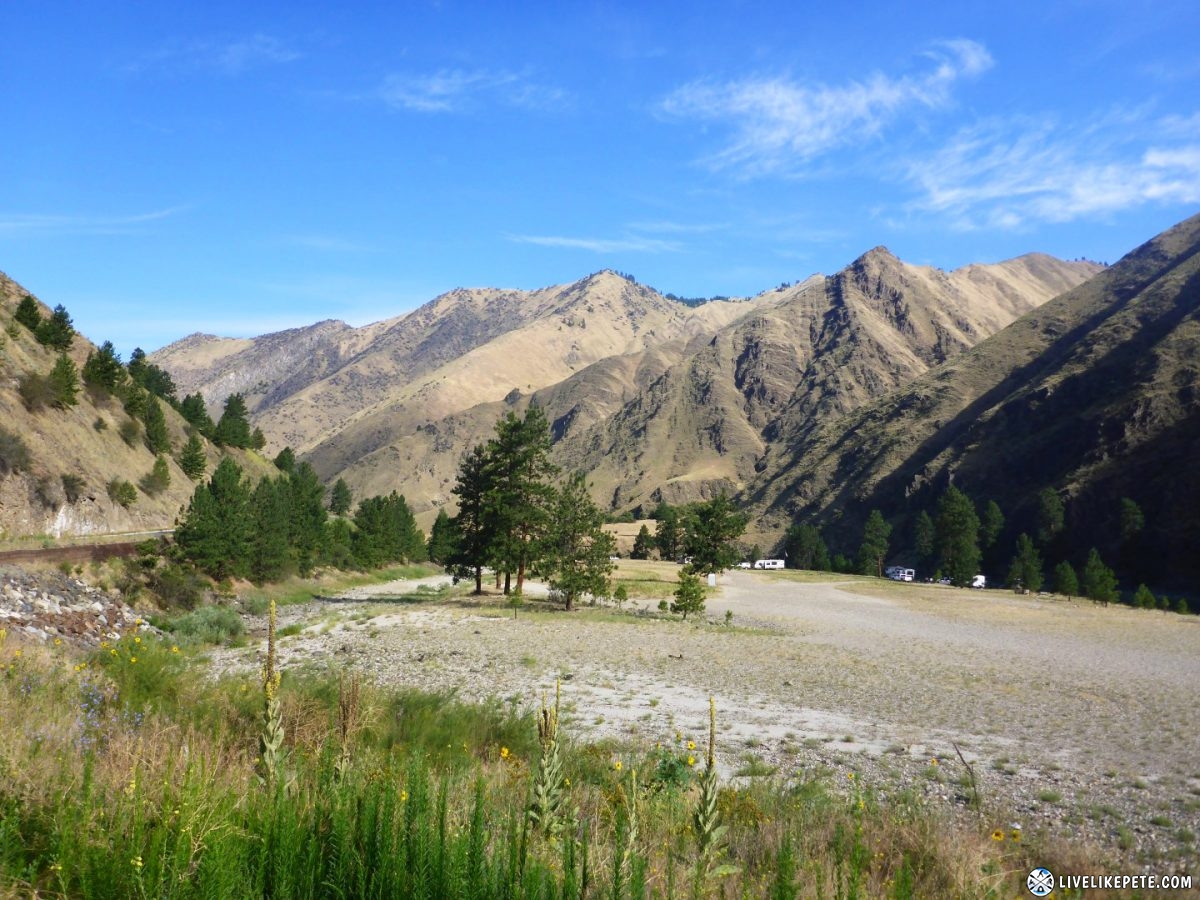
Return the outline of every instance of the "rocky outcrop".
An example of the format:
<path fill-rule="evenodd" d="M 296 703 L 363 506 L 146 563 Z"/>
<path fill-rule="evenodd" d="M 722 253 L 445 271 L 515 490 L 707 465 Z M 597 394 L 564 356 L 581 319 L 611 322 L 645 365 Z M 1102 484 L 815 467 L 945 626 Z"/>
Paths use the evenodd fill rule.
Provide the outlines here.
<path fill-rule="evenodd" d="M 118 590 L 103 591 L 60 573 L 31 573 L 15 567 L 0 568 L 0 628 L 12 635 L 36 642 L 60 641 L 88 649 L 98 647 L 102 641 L 116 641 L 124 634 L 156 631 L 125 602 Z"/>

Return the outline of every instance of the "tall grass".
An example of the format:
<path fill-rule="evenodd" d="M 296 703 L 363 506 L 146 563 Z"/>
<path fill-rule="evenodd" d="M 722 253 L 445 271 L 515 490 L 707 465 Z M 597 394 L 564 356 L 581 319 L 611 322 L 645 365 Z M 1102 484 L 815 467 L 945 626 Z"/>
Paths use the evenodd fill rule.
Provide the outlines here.
<path fill-rule="evenodd" d="M 574 745 L 556 727 L 560 827 L 542 829 L 528 813 L 545 746 L 532 716 L 501 703 L 466 705 L 447 695 L 391 694 L 362 684 L 351 699 L 345 679 L 283 677 L 277 687 L 287 760 L 272 780 L 255 777 L 263 719 L 262 683 L 256 679 L 211 681 L 174 645 L 128 637 L 84 659 L 57 648 L 0 646 L 0 896 L 219 898 L 650 898 L 716 897 L 955 898 L 1021 895 L 1023 875 L 1036 864 L 1054 868 L 1057 850 L 1048 844 L 991 840 L 992 823 L 957 829 L 910 797 L 883 802 L 853 778 L 721 784 L 715 773 L 715 723 L 702 772 L 683 741 L 648 752 L 617 745 Z M 1104 871 L 1105 862 L 1070 848 L 1072 871 Z"/>

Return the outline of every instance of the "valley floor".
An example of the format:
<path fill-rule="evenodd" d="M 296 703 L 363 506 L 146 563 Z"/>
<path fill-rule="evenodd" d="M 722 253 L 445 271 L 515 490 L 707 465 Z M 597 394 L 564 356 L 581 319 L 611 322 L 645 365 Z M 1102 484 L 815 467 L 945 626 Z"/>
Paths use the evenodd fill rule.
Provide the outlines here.
<path fill-rule="evenodd" d="M 1200 618 L 1049 598 L 865 580 L 813 581 L 811 574 L 730 572 L 708 600 L 705 621 L 658 618 L 656 600 L 631 600 L 622 613 L 605 606 L 565 613 L 531 601 L 514 617 L 501 596 L 416 595 L 414 582 L 357 589 L 338 601 L 286 608 L 282 625 L 295 621 L 302 630 L 282 641 L 285 667 L 349 665 L 383 684 L 454 690 L 463 698 L 499 697 L 533 705 L 561 679 L 565 729 L 576 739 L 616 738 L 650 746 L 705 740 L 708 696 L 715 695 L 719 718 L 718 761 L 726 777 L 850 772 L 886 793 L 912 788 L 963 813 L 974 790 L 997 828 L 1051 831 L 1154 857 L 1195 859 L 1200 825 L 1200 707 L 1194 701 L 1200 678 Z M 253 671 L 260 648 L 216 652 L 218 668 Z"/>

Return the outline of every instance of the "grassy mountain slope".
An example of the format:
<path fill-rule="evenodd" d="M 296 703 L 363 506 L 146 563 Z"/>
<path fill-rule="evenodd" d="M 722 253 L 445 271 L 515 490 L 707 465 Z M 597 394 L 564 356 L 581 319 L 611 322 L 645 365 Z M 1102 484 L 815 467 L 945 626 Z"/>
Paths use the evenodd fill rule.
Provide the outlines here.
<path fill-rule="evenodd" d="M 118 399 L 105 394 L 94 395 L 81 387 L 77 405 L 62 410 L 48 406 L 36 412 L 28 411 L 18 392 L 22 378 L 30 373 L 46 375 L 55 364 L 57 353 L 39 344 L 29 330 L 13 321 L 13 312 L 26 290 L 0 273 L 0 397 L 0 424 L 8 434 L 18 436 L 28 450 L 28 462 L 15 471 L 7 464 L 0 466 L 0 536 L 8 539 L 28 535 L 67 536 L 171 528 L 181 507 L 188 501 L 195 486 L 169 458 L 170 486 L 157 495 L 138 490 L 137 500 L 127 508 L 111 500 L 106 489 L 110 481 L 120 478 L 136 485 L 152 469 L 155 457 L 146 447 L 140 435 L 128 444 L 118 430 L 129 418 Z M 183 419 L 164 403 L 163 408 L 174 452 L 187 440 Z M 94 345 L 78 333 L 68 354 L 80 370 Z M 266 471 L 262 461 L 253 455 L 237 452 L 235 458 L 247 471 Z M 69 501 L 63 483 L 63 475 L 82 479 L 78 498 Z M 210 472 L 220 458 L 219 450 L 208 448 Z M 43 317 L 50 311 L 42 306 Z"/>
<path fill-rule="evenodd" d="M 747 492 L 758 508 L 780 526 L 795 517 L 832 519 L 844 514 L 840 530 L 847 539 L 858 528 L 865 510 L 877 505 L 903 527 L 908 513 L 930 507 L 949 479 L 977 498 L 998 500 L 1006 509 L 1012 530 L 1032 530 L 1032 496 L 1048 486 L 1066 498 L 1074 556 L 1096 544 L 1114 559 L 1122 552 L 1116 541 L 1117 501 L 1124 495 L 1136 500 L 1147 514 L 1147 540 L 1175 571 L 1196 570 L 1195 553 L 1186 536 L 1196 534 L 1200 482 L 1190 462 L 1200 429 L 1200 215 L 1156 237 L 1086 283 L 1037 308 L 991 338 L 912 383 L 795 443 Z"/>

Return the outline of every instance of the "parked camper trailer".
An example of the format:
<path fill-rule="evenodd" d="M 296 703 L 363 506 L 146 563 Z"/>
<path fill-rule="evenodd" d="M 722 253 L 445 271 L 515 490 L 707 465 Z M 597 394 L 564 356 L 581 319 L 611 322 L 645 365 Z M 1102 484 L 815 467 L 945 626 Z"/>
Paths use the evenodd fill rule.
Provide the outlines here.
<path fill-rule="evenodd" d="M 971 587 L 973 588 L 982 589 L 986 588 L 986 576 L 982 574 L 978 574 L 972 578 Z"/>
<path fill-rule="evenodd" d="M 891 566 L 885 569 L 885 576 L 896 581 L 912 582 L 915 578 L 915 570 L 900 566 Z"/>
<path fill-rule="evenodd" d="M 754 569 L 777 569 L 781 570 L 785 568 L 785 562 L 781 559 L 759 559 L 754 562 Z"/>

